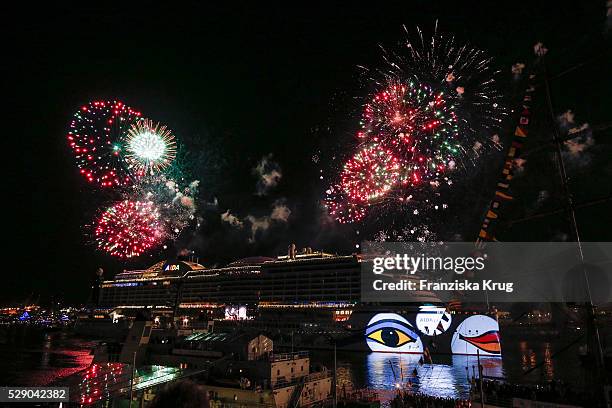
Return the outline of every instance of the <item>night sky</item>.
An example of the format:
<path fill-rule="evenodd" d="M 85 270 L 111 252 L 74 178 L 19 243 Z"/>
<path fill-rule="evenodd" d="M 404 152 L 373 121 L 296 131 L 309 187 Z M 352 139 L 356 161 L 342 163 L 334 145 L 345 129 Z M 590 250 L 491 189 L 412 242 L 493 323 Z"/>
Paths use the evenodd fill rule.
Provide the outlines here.
<path fill-rule="evenodd" d="M 188 248 L 194 251 L 203 265 L 219 265 L 238 258 L 256 255 L 274 256 L 284 252 L 289 243 L 348 254 L 355 250 L 352 230 L 322 224 L 319 204 L 325 187 L 319 176 L 329 156 L 339 151 L 356 130 L 360 101 L 366 91 L 356 65 L 375 67 L 381 64 L 380 44 L 393 47 L 403 38 L 402 24 L 431 32 L 437 19 L 441 30 L 489 52 L 503 73 L 501 87 L 507 91 L 509 104 L 517 92 L 509 71 L 513 62 L 533 62 L 533 44 L 541 40 L 550 50 L 546 63 L 552 76 L 574 69 L 552 81 L 555 115 L 572 108 L 578 124 L 589 122 L 595 143 L 570 174 L 577 201 L 583 202 L 611 195 L 612 100 L 610 38 L 612 31 L 604 0 L 565 2 L 436 2 L 428 1 L 370 2 L 370 7 L 328 6 L 277 7 L 260 4 L 225 7 L 196 4 L 188 7 L 152 6 L 146 2 L 131 6 L 93 8 L 60 6 L 43 10 L 32 4 L 3 18 L 3 89 L 7 89 L 5 114 L 9 185 L 4 196 L 11 208 L 3 212 L 6 246 L 1 298 L 4 304 L 55 297 L 70 302 L 85 302 L 95 269 L 102 266 L 108 278 L 125 268 L 145 267 Z M 130 263 L 122 263 L 96 252 L 86 239 L 86 225 L 105 200 L 80 178 L 64 137 L 72 113 L 89 100 L 117 98 L 170 127 L 181 142 L 199 159 L 193 165 L 194 178 L 201 181 L 200 213 L 205 219 L 200 231 L 188 231 L 164 253 L 157 252 Z M 516 219 L 562 206 L 549 151 L 527 161 L 531 171 L 518 181 L 519 197 L 512 210 Z M 469 181 L 470 211 L 452 214 L 465 240 L 473 240 L 500 165 L 499 154 Z M 283 202 L 292 211 L 289 221 L 259 234 L 249 243 L 250 231 L 236 231 L 220 221 L 220 214 L 229 209 L 240 217 L 268 215 L 274 203 Z M 504 230 L 506 240 L 540 240 L 563 239 L 566 222 L 562 215 L 514 225 Z M 611 240 L 609 200 L 577 212 L 585 240 Z M 257 179 L 251 170 L 269 154 L 283 174 L 279 185 L 264 196 L 256 195 Z M 550 120 L 542 94 L 535 108 L 534 139 L 550 140 Z M 217 206 L 203 204 L 217 199 Z"/>

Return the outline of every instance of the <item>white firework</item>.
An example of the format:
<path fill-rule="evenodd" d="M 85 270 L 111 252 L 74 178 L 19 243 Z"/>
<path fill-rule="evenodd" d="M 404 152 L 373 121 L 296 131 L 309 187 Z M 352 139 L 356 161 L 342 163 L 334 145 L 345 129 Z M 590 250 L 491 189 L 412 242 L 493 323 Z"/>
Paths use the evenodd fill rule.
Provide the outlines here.
<path fill-rule="evenodd" d="M 138 175 L 153 174 L 166 168 L 174 159 L 176 155 L 176 144 L 175 139 L 172 133 L 165 125 L 161 125 L 148 119 L 143 119 L 135 122 L 130 128 L 127 134 L 125 146 L 126 148 L 126 160 L 131 169 L 134 169 Z"/>

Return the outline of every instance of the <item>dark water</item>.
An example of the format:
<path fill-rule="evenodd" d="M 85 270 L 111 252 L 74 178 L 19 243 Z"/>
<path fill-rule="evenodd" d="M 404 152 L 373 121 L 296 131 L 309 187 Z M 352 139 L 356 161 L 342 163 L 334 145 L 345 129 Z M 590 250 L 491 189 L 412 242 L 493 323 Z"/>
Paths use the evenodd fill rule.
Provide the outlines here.
<path fill-rule="evenodd" d="M 67 332 L 57 331 L 47 333 L 41 330 L 24 327 L 12 327 L 7 329 L 3 328 L 2 342 L 0 346 L 0 385 L 42 386 L 69 376 L 82 370 L 91 364 L 93 356 L 90 352 L 95 342 L 78 338 Z"/>
<path fill-rule="evenodd" d="M 419 364 L 420 355 L 384 353 L 368 353 L 338 352 L 336 357 L 337 361 L 339 386 L 349 389 L 368 388 L 382 390 L 393 390 L 398 385 L 402 387 L 410 386 L 413 390 L 441 397 L 464 397 L 469 394 L 470 378 L 478 374 L 477 356 L 439 355 L 431 357 L 433 364 Z M 577 345 L 554 357 L 554 350 L 561 348 L 564 344 L 556 345 L 550 342 L 535 339 L 507 342 L 502 346 L 503 358 L 480 358 L 484 376 L 498 378 L 517 383 L 539 383 L 554 380 L 561 380 L 577 388 L 581 388 L 589 374 L 581 367 L 577 354 Z M 311 354 L 314 361 L 318 360 L 329 367 L 333 367 L 333 352 L 316 352 Z M 527 373 L 526 372 L 534 367 L 539 367 Z"/>
<path fill-rule="evenodd" d="M 347 389 L 368 388 L 380 390 L 392 390 L 399 384 L 404 387 L 409 383 L 414 390 L 437 396 L 450 397 L 466 396 L 469 390 L 470 379 L 477 371 L 477 358 L 473 356 L 433 356 L 433 364 L 419 364 L 420 356 L 408 354 L 337 352 L 338 385 Z M 90 351 L 95 341 L 81 339 L 66 332 L 46 332 L 24 328 L 13 328 L 0 347 L 0 385 L 21 385 L 26 386 L 47 385 L 56 380 L 67 377 L 88 367 L 92 359 Z M 555 357 L 554 350 L 560 349 L 563 345 L 534 338 L 530 340 L 512 340 L 503 343 L 503 358 L 481 358 L 485 376 L 501 378 L 520 383 L 532 383 L 560 379 L 579 387 L 583 385 L 586 375 L 578 360 L 576 348 L 571 348 Z M 329 368 L 333 368 L 333 352 L 316 351 L 311 353 L 311 361 L 321 363 Z M 528 374 L 524 374 L 527 369 L 540 366 Z"/>

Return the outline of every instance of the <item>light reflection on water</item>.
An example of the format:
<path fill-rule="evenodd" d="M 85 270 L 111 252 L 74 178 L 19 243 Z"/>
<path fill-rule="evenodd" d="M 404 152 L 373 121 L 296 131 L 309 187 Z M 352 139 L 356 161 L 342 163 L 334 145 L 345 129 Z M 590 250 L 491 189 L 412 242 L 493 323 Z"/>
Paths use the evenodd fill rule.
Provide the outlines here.
<path fill-rule="evenodd" d="M 456 355 L 448 358 L 448 363 L 419 364 L 421 355 L 384 353 L 369 353 L 366 358 L 366 388 L 385 390 L 392 390 L 397 387 L 410 388 L 414 391 L 440 397 L 451 397 L 456 398 L 469 396 L 470 380 L 475 373 L 477 376 L 477 356 L 460 356 Z M 501 358 L 481 357 L 481 363 L 483 367 L 483 375 L 492 377 L 504 377 Z"/>
<path fill-rule="evenodd" d="M 433 355 L 433 364 L 418 365 L 420 355 L 383 353 L 344 352 L 338 351 L 338 384 L 341 391 L 365 388 L 385 390 L 392 396 L 395 383 L 409 384 L 413 390 L 443 397 L 459 397 L 467 394 L 471 377 L 477 374 L 477 356 L 463 356 Z M 8 342 L 0 345 L 0 384 L 40 386 L 82 370 L 89 366 L 92 359 L 90 352 L 95 342 L 76 338 L 67 333 L 56 332 L 47 334 L 29 330 L 19 330 L 8 336 Z M 578 363 L 578 343 L 567 350 L 566 343 L 572 339 L 562 338 L 555 343 L 544 341 L 519 339 L 503 343 L 503 359 L 481 357 L 485 377 L 503 377 L 509 381 L 519 383 L 539 383 L 558 378 L 581 389 L 588 371 Z M 333 368 L 333 351 L 311 351 L 311 361 Z"/>
<path fill-rule="evenodd" d="M 95 342 L 77 338 L 66 332 L 54 332 L 46 333 L 42 331 L 26 327 L 16 327 L 7 332 L 6 341 L 0 345 L 0 385 L 40 386 L 48 385 L 55 381 L 67 377 L 84 369 L 90 365 L 93 357 L 91 350 Z"/>
<path fill-rule="evenodd" d="M 459 397 L 468 395 L 471 377 L 478 375 L 477 356 L 445 355 L 433 355 L 433 364 L 419 364 L 420 355 L 384 353 L 376 353 L 338 352 L 338 383 L 340 392 L 366 388 L 377 390 L 387 390 L 384 395 L 393 395 L 397 382 L 414 390 L 440 397 Z M 562 337 L 557 343 L 522 339 L 505 343 L 503 350 L 503 359 L 480 356 L 484 376 L 504 379 L 514 383 L 540 383 L 553 380 L 561 380 L 570 384 L 579 389 L 584 386 L 586 371 L 580 364 L 576 345 L 559 354 L 559 349 L 564 347 L 568 340 Z M 333 352 L 317 351 L 310 354 L 312 360 L 321 362 L 328 367 L 333 367 Z"/>
<path fill-rule="evenodd" d="M 534 372 L 533 368 L 542 367 L 539 371 L 540 379 L 546 381 L 550 381 L 555 379 L 555 365 L 553 361 L 553 352 L 551 343 L 547 342 L 534 344 L 540 350 L 534 350 L 525 340 L 518 343 L 521 360 L 521 368 L 523 372 Z"/>

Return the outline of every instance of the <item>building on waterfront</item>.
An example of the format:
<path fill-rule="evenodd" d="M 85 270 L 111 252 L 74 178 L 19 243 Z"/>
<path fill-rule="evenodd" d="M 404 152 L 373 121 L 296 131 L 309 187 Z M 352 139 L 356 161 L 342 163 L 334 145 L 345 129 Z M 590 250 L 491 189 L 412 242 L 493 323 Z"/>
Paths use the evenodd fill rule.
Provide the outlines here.
<path fill-rule="evenodd" d="M 91 405 L 106 401 L 121 401 L 133 394 L 132 398 L 145 406 L 150 402 L 165 384 L 182 379 L 189 378 L 197 382 L 202 391 L 207 392 L 211 408 L 234 407 L 273 408 L 306 407 L 330 402 L 332 398 L 333 376 L 331 371 L 323 368 L 313 372 L 309 352 L 274 353 L 272 340 L 264 335 L 245 332 L 212 334 L 196 333 L 184 339 L 173 348 L 172 352 L 159 355 L 153 350 L 146 350 L 147 359 L 137 363 L 138 370 L 132 374 L 129 362 L 95 362 L 86 372 L 81 374 L 81 380 L 70 395 L 83 405 Z M 148 326 L 136 321 L 129 335 L 134 341 L 123 346 L 122 354 L 136 353 L 133 360 L 137 360 L 138 351 L 134 346 L 148 346 L 148 335 L 142 330 Z M 128 393 L 130 382 L 134 384 L 133 393 Z M 209 353 L 216 350 L 218 354 Z"/>

